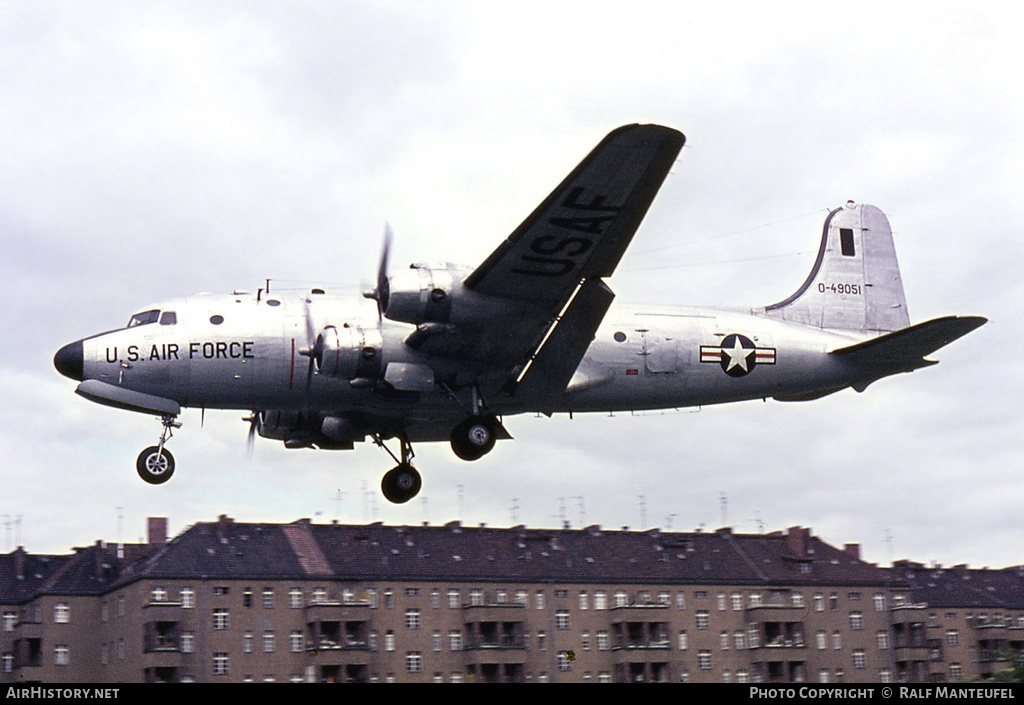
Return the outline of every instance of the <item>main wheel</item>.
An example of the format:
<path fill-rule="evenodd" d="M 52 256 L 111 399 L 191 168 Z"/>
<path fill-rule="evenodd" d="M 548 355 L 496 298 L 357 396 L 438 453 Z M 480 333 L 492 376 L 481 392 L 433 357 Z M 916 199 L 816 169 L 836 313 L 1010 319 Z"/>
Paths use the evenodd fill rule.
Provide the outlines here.
<path fill-rule="evenodd" d="M 175 465 L 174 458 L 168 450 L 157 446 L 151 446 L 142 451 L 137 460 L 137 471 L 140 477 L 147 483 L 156 485 L 167 482 L 174 473 Z"/>
<path fill-rule="evenodd" d="M 463 460 L 475 460 L 483 456 L 493 448 L 496 439 L 495 426 L 489 419 L 482 417 L 470 417 L 456 426 L 451 435 L 451 445 L 454 453 Z"/>
<path fill-rule="evenodd" d="M 417 495 L 423 483 L 418 472 L 409 463 L 402 463 L 386 473 L 382 479 L 381 488 L 386 499 L 393 503 L 400 504 L 407 502 Z"/>

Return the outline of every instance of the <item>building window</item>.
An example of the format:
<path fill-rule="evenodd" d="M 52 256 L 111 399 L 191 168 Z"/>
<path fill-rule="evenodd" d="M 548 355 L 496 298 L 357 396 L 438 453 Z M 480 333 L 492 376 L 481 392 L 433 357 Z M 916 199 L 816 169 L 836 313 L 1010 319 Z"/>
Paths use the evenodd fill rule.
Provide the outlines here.
<path fill-rule="evenodd" d="M 541 610 L 545 609 L 544 604 L 545 606 L 544 591 L 538 590 L 535 595 L 535 605 L 537 610 Z"/>
<path fill-rule="evenodd" d="M 813 597 L 814 609 L 819 612 L 824 611 L 824 598 L 822 594 L 815 594 Z"/>
<path fill-rule="evenodd" d="M 842 649 L 841 640 L 841 631 L 833 631 L 833 649 L 838 650 Z"/>
<path fill-rule="evenodd" d="M 272 609 L 274 606 L 274 589 L 270 587 L 265 587 L 262 592 L 262 602 L 263 608 L 268 609 Z"/>
<path fill-rule="evenodd" d="M 950 663 L 950 676 L 951 680 L 961 680 L 963 676 L 962 668 L 961 664 L 957 663 Z"/>
<path fill-rule="evenodd" d="M 803 594 L 798 592 L 791 593 L 791 606 L 795 608 L 804 608 L 804 598 Z"/>
<path fill-rule="evenodd" d="M 609 639 L 607 631 L 602 630 L 597 632 L 597 647 L 599 651 L 607 651 L 609 648 Z"/>
<path fill-rule="evenodd" d="M 745 647 L 745 635 L 742 630 L 738 630 L 734 632 L 734 648 L 738 650 L 743 650 Z"/>
<path fill-rule="evenodd" d="M 180 595 L 181 607 L 185 609 L 193 609 L 195 606 L 195 593 L 194 589 L 190 587 L 180 589 Z"/>
<path fill-rule="evenodd" d="M 607 610 L 607 599 L 605 591 L 596 591 L 594 595 L 594 610 Z"/>
<path fill-rule="evenodd" d="M 440 609 L 440 591 L 437 589 L 433 589 L 431 592 L 431 609 Z"/>
<path fill-rule="evenodd" d="M 579 594 L 579 610 L 588 610 L 588 593 L 585 591 L 581 591 Z"/>
<path fill-rule="evenodd" d="M 699 630 L 707 630 L 709 627 L 709 614 L 707 610 L 698 610 L 696 614 L 696 628 Z"/>
<path fill-rule="evenodd" d="M 449 646 L 449 650 L 453 652 L 457 652 L 462 650 L 462 635 L 461 631 L 455 630 L 450 631 L 448 636 Z"/>
<path fill-rule="evenodd" d="M 951 629 L 946 631 L 946 642 L 948 646 L 958 646 L 959 642 L 957 629 Z"/>
<path fill-rule="evenodd" d="M 723 593 L 719 593 L 717 596 L 717 609 L 720 611 L 725 611 L 727 607 L 727 596 Z"/>
<path fill-rule="evenodd" d="M 193 653 L 195 645 L 195 637 L 193 632 L 189 631 L 185 631 L 181 633 L 180 644 L 181 653 Z"/>
<path fill-rule="evenodd" d="M 886 610 L 886 602 L 885 595 L 880 593 L 876 593 L 873 597 L 874 609 L 878 612 L 882 612 Z"/>
<path fill-rule="evenodd" d="M 253 653 L 253 645 L 254 637 L 253 632 L 249 631 L 245 631 L 243 635 L 243 653 Z"/>
<path fill-rule="evenodd" d="M 289 590 L 289 607 L 293 609 L 299 609 L 303 607 L 303 599 L 302 588 L 294 587 Z"/>
<path fill-rule="evenodd" d="M 442 651 L 442 640 L 441 631 L 435 630 L 432 634 L 432 647 L 434 651 Z"/>
<path fill-rule="evenodd" d="M 263 653 L 275 653 L 275 633 L 271 630 L 266 630 L 263 635 Z"/>
<path fill-rule="evenodd" d="M 460 608 L 460 597 L 458 589 L 449 589 L 447 593 L 448 607 L 450 609 L 456 609 Z"/>
<path fill-rule="evenodd" d="M 407 672 L 412 673 L 422 673 L 423 668 L 422 656 L 420 652 L 407 652 L 406 659 Z"/>
<path fill-rule="evenodd" d="M 2 656 L 2 673 L 12 673 L 14 668 L 14 658 L 13 653 L 9 652 L 4 652 Z"/>
<path fill-rule="evenodd" d="M 67 666 L 70 662 L 70 657 L 69 646 L 62 644 L 55 645 L 54 654 L 54 664 L 57 666 Z"/>
<path fill-rule="evenodd" d="M 855 649 L 853 652 L 853 662 L 854 668 L 858 669 L 862 669 L 866 667 L 866 662 L 865 653 L 863 649 Z"/>
<path fill-rule="evenodd" d="M 17 613 L 13 611 L 8 611 L 3 613 L 2 623 L 3 623 L 3 632 L 14 632 L 17 624 Z"/>
<path fill-rule="evenodd" d="M 515 603 L 525 606 L 528 604 L 528 596 L 527 591 L 523 590 L 517 590 L 515 596 Z"/>
<path fill-rule="evenodd" d="M 213 611 L 213 630 L 225 630 L 229 629 L 229 612 L 228 608 L 215 608 Z"/>
<path fill-rule="evenodd" d="M 407 609 L 405 613 L 405 625 L 407 629 L 414 629 L 412 630 L 420 629 L 421 625 L 421 614 L 419 609 Z"/>
<path fill-rule="evenodd" d="M 556 628 L 560 630 L 570 630 L 570 614 L 568 610 L 558 610 L 556 613 Z"/>
<path fill-rule="evenodd" d="M 317 587 L 312 590 L 311 600 L 312 604 L 319 604 L 327 602 L 327 590 L 322 587 Z"/>
<path fill-rule="evenodd" d="M 252 608 L 252 588 L 246 587 L 243 591 L 243 608 Z M 214 588 L 214 595 L 223 594 L 228 594 L 226 593 L 218 593 L 218 588 Z"/>
<path fill-rule="evenodd" d="M 688 638 L 686 630 L 680 630 L 678 637 L 678 650 L 683 651 L 687 650 L 688 646 Z"/>
<path fill-rule="evenodd" d="M 70 623 L 70 605 L 67 603 L 58 603 L 55 605 L 54 618 L 55 623 Z"/>
<path fill-rule="evenodd" d="M 743 604 L 742 595 L 739 593 L 733 593 L 731 596 L 731 609 L 734 611 L 741 611 L 743 608 Z"/>
<path fill-rule="evenodd" d="M 385 634 L 385 651 L 389 652 L 393 652 L 395 649 L 395 636 L 393 630 L 388 630 Z"/>
<path fill-rule="evenodd" d="M 861 612 L 851 612 L 849 616 L 850 626 L 852 630 L 863 630 L 863 620 Z"/>
<path fill-rule="evenodd" d="M 215 652 L 213 658 L 213 675 L 229 675 L 229 654 L 225 652 Z"/>
<path fill-rule="evenodd" d="M 712 670 L 712 653 L 708 650 L 700 650 L 698 654 L 698 668 L 701 670 Z"/>
<path fill-rule="evenodd" d="M 581 650 L 586 651 L 590 650 L 590 635 L 589 631 L 582 631 L 581 634 Z"/>
<path fill-rule="evenodd" d="M 484 604 L 484 597 L 482 589 L 472 589 L 470 592 L 470 606 L 480 606 Z"/>
<path fill-rule="evenodd" d="M 720 635 L 720 650 L 728 650 L 729 648 L 730 637 L 728 631 L 722 631 Z"/>
<path fill-rule="evenodd" d="M 560 651 L 557 656 L 558 671 L 571 671 L 571 660 L 567 651 Z"/>
<path fill-rule="evenodd" d="M 879 630 L 876 635 L 877 643 L 878 648 L 883 650 L 889 648 L 889 643 L 888 632 L 884 630 Z"/>
<path fill-rule="evenodd" d="M 150 599 L 154 602 L 162 602 L 167 601 L 168 596 L 166 588 L 162 586 L 154 586 L 151 590 L 151 594 Z"/>

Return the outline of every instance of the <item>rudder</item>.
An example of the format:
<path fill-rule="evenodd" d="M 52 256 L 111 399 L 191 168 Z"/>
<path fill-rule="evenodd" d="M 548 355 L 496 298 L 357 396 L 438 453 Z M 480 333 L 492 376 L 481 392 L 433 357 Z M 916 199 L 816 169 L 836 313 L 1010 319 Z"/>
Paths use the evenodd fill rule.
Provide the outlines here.
<path fill-rule="evenodd" d="M 826 219 L 818 255 L 809 277 L 795 293 L 781 302 L 765 307 L 764 313 L 771 317 L 827 329 L 888 332 L 906 328 L 910 323 L 890 226 L 884 213 L 877 207 L 850 202 L 844 206 L 833 210 Z"/>

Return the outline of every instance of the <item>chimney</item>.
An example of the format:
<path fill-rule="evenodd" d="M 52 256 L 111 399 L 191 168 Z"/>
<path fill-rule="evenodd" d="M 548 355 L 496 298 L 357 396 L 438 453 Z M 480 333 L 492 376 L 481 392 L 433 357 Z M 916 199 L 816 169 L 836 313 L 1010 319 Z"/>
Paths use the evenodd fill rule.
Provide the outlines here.
<path fill-rule="evenodd" d="M 844 553 L 849 556 L 855 560 L 860 560 L 860 545 L 857 543 L 848 543 L 844 544 Z"/>
<path fill-rule="evenodd" d="M 228 530 L 233 521 L 232 518 L 224 514 L 218 516 L 218 526 L 217 528 L 218 536 L 221 542 L 227 542 L 228 538 Z"/>
<path fill-rule="evenodd" d="M 25 552 L 22 546 L 19 546 L 15 552 L 15 575 L 16 579 L 20 580 L 24 579 L 25 563 Z"/>
<path fill-rule="evenodd" d="M 803 557 L 806 552 L 806 538 L 810 531 L 799 526 L 789 527 L 787 534 L 787 543 L 791 551 L 798 557 Z"/>
<path fill-rule="evenodd" d="M 161 545 L 167 542 L 167 517 L 148 517 L 148 540 L 147 542 L 149 546 Z"/>

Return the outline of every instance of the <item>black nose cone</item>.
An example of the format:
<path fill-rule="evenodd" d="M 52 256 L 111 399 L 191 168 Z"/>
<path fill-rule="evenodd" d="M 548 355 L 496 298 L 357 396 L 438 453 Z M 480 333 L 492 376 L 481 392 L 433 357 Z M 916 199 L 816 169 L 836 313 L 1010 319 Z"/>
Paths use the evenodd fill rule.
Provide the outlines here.
<path fill-rule="evenodd" d="M 83 345 L 82 341 L 77 341 L 61 348 L 56 354 L 54 358 L 54 364 L 56 368 L 62 375 L 75 380 L 83 381 Z"/>

